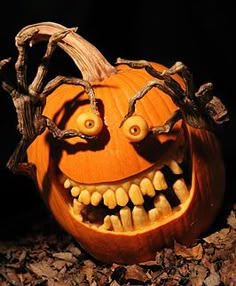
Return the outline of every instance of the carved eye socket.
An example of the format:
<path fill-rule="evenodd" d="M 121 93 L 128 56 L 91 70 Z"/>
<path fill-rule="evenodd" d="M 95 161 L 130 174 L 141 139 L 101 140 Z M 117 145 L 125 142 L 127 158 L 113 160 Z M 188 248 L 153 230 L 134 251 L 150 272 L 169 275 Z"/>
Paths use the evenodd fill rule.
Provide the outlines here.
<path fill-rule="evenodd" d="M 125 136 L 132 142 L 138 142 L 144 139 L 148 133 L 149 130 L 147 122 L 145 121 L 143 117 L 136 115 L 134 116 L 132 116 L 127 119 L 122 126 L 122 130 L 123 130 Z"/>
<path fill-rule="evenodd" d="M 98 135 L 101 131 L 103 127 L 103 122 L 100 116 L 97 115 L 91 112 L 87 112 L 85 113 L 81 113 L 77 118 L 77 127 L 80 132 L 86 135 L 94 136 Z"/>

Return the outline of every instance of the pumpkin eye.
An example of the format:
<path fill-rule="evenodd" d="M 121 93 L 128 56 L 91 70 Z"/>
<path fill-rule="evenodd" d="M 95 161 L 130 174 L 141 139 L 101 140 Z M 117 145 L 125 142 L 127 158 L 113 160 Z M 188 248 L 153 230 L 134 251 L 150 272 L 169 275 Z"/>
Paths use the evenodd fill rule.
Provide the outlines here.
<path fill-rule="evenodd" d="M 77 127 L 82 134 L 94 136 L 98 135 L 101 131 L 103 127 L 103 122 L 100 116 L 97 115 L 91 112 L 84 112 L 86 113 L 81 113 L 77 118 Z"/>
<path fill-rule="evenodd" d="M 149 131 L 148 125 L 144 118 L 138 115 L 134 115 L 134 116 L 129 117 L 124 123 L 122 126 L 122 129 L 126 137 L 132 142 L 138 142 L 144 139 L 148 133 Z"/>

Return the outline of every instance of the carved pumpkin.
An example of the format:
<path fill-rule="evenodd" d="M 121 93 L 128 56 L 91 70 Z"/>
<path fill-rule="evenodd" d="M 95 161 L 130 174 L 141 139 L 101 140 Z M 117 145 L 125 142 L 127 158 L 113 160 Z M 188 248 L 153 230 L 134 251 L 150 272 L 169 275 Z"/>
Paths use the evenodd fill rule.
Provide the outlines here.
<path fill-rule="evenodd" d="M 90 82 L 94 90 L 99 114 L 99 118 L 92 113 L 88 95 L 80 85 L 63 84 L 48 96 L 43 114 L 50 118 L 62 129 L 78 129 L 83 133 L 97 136 L 96 140 L 87 141 L 77 137 L 57 141 L 47 130 L 32 143 L 27 152 L 28 161 L 36 165 L 36 176 L 40 193 L 55 218 L 64 229 L 73 236 L 86 251 L 101 261 L 131 264 L 153 259 L 157 250 L 172 245 L 174 240 L 189 245 L 212 225 L 221 205 L 224 191 L 224 167 L 220 148 L 217 138 L 212 132 L 192 127 L 181 120 L 177 122 L 170 133 L 152 136 L 143 140 L 147 128 L 162 125 L 177 108 L 169 96 L 157 88 L 151 89 L 136 105 L 135 114 L 120 127 L 121 122 L 127 112 L 130 98 L 136 93 L 149 81 L 154 78 L 143 69 L 133 69 L 125 65 L 111 66 L 93 46 L 73 32 L 67 36 L 59 45 L 71 56 L 80 69 L 84 79 Z M 41 37 L 46 37 L 64 28 L 59 25 L 46 24 L 38 26 Z M 167 68 L 153 61 L 152 66 L 161 71 Z M 172 76 L 184 87 L 184 83 L 179 75 Z"/>

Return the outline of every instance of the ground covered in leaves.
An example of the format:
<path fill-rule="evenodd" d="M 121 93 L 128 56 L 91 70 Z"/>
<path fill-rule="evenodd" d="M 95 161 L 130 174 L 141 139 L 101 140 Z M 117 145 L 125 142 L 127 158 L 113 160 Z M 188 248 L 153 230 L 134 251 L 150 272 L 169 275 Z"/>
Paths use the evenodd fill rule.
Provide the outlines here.
<path fill-rule="evenodd" d="M 0 286 L 6 286 L 11 285 L 18 286 L 39 285 L 58 286 L 89 285 L 93 286 L 100 285 L 104 286 L 109 285 L 113 286 L 126 285 L 163 285 L 172 286 L 177 285 L 212 286 L 223 285 L 236 286 L 236 206 L 234 206 L 227 217 L 226 226 L 198 240 L 193 246 L 188 248 L 176 242 L 173 248 L 167 248 L 157 252 L 154 260 L 143 263 L 131 265 L 107 264 L 97 261 L 84 252 L 71 236 L 61 230 L 61 229 L 50 216 L 47 220 L 33 228 L 27 235 L 20 236 L 13 240 L 4 240 L 0 241 Z"/>

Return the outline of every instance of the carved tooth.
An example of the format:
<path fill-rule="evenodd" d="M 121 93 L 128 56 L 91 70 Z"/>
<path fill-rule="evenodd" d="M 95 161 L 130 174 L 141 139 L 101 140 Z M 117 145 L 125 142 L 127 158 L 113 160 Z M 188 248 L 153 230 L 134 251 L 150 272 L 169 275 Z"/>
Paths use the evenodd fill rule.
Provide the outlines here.
<path fill-rule="evenodd" d="M 135 229 L 139 229 L 144 227 L 149 223 L 148 216 L 143 206 L 134 206 L 132 213 L 133 223 Z"/>
<path fill-rule="evenodd" d="M 93 192 L 91 196 L 91 203 L 93 206 L 97 206 L 101 201 L 102 199 L 102 195 L 98 192 Z"/>
<path fill-rule="evenodd" d="M 77 186 L 75 186 L 71 188 L 71 195 L 74 197 L 78 197 L 78 196 L 80 193 L 80 188 Z"/>
<path fill-rule="evenodd" d="M 140 188 L 143 195 L 147 195 L 146 194 L 151 197 L 154 197 L 155 195 L 155 190 L 153 185 L 150 179 L 146 178 L 144 178 L 140 183 Z"/>
<path fill-rule="evenodd" d="M 167 165 L 171 170 L 174 174 L 182 174 L 183 172 L 183 171 L 180 167 L 178 163 L 174 160 L 170 160 L 167 164 Z"/>
<path fill-rule="evenodd" d="M 128 191 L 130 187 L 131 183 L 128 181 L 123 183 L 122 182 L 122 187 L 123 189 Z"/>
<path fill-rule="evenodd" d="M 71 187 L 71 183 L 69 179 L 66 179 L 64 182 L 64 188 L 67 189 Z"/>
<path fill-rule="evenodd" d="M 161 190 L 165 190 L 169 187 L 168 186 L 165 179 L 164 175 L 159 169 L 155 174 L 153 180 L 153 184 L 155 189 L 161 191 Z"/>
<path fill-rule="evenodd" d="M 178 140 L 178 143 L 179 145 L 176 151 L 175 152 L 176 160 L 180 165 L 183 162 L 184 158 L 185 151 L 186 147 L 186 145 L 183 138 L 184 138 L 184 135 L 183 137 L 181 136 L 182 138 L 178 138 L 181 140 Z"/>
<path fill-rule="evenodd" d="M 102 194 L 108 189 L 108 185 L 104 184 L 100 184 L 102 185 L 96 185 L 95 190 Z"/>
<path fill-rule="evenodd" d="M 125 190 L 121 187 L 119 187 L 115 192 L 116 200 L 118 205 L 121 206 L 126 206 L 129 200 L 129 198 Z"/>
<path fill-rule="evenodd" d="M 103 195 L 104 205 L 106 205 L 109 209 L 113 209 L 115 208 L 117 204 L 115 194 L 111 189 L 108 189 Z"/>
<path fill-rule="evenodd" d="M 142 193 L 143 196 L 147 194 L 147 188 L 144 180 L 146 179 L 142 179 L 142 181 L 140 183 L 140 189 Z"/>
<path fill-rule="evenodd" d="M 115 232 L 123 232 L 123 228 L 120 220 L 118 216 L 114 215 L 111 215 L 110 218 L 113 229 Z"/>
<path fill-rule="evenodd" d="M 180 178 L 182 179 L 178 179 L 173 185 L 173 189 L 180 202 L 183 203 L 186 201 L 189 196 L 189 192 L 185 183 L 184 179 Z"/>
<path fill-rule="evenodd" d="M 108 214 L 104 219 L 104 220 L 103 224 L 99 227 L 99 229 L 106 230 L 111 230 L 112 226 L 110 217 Z"/>
<path fill-rule="evenodd" d="M 86 185 L 85 184 L 84 189 L 88 190 L 90 194 L 95 191 L 95 187 L 92 185 Z M 82 186 L 82 188 L 83 188 L 83 187 Z"/>
<path fill-rule="evenodd" d="M 154 208 L 148 211 L 149 222 L 150 221 L 152 223 L 157 222 L 159 218 L 160 218 L 162 214 L 161 213 L 157 208 Z"/>
<path fill-rule="evenodd" d="M 142 205 L 144 202 L 144 200 L 140 189 L 138 185 L 134 184 L 132 184 L 129 190 L 129 196 L 131 200 L 134 205 Z"/>
<path fill-rule="evenodd" d="M 155 197 L 154 204 L 154 205 L 157 209 L 159 211 L 164 215 L 168 215 L 172 213 L 172 209 L 171 206 L 166 198 L 163 194 L 159 194 L 159 195 Z"/>
<path fill-rule="evenodd" d="M 177 154 L 177 160 L 176 160 L 178 164 L 179 164 L 183 163 L 184 157 L 183 152 L 180 153 L 179 151 L 180 154 Z"/>
<path fill-rule="evenodd" d="M 80 202 L 86 205 L 89 205 L 91 200 L 91 198 L 90 194 L 88 190 L 83 190 L 80 194 L 78 199 L 79 201 Z"/>
<path fill-rule="evenodd" d="M 75 215 L 77 215 L 81 213 L 81 211 L 84 207 L 85 206 L 76 199 L 73 199 L 73 211 Z"/>
<path fill-rule="evenodd" d="M 78 201 L 78 200 L 74 198 L 73 201 L 73 212 L 77 220 L 79 220 L 81 223 L 83 220 L 83 218 L 81 214 L 81 210 L 83 209 L 84 205 L 79 202 Z"/>
<path fill-rule="evenodd" d="M 132 221 L 131 212 L 130 208 L 126 206 L 127 207 L 123 207 L 120 211 L 120 216 L 122 225 L 125 231 L 132 231 L 133 227 L 132 226 Z"/>
<path fill-rule="evenodd" d="M 83 218 L 81 214 L 77 215 L 75 215 L 76 220 L 80 221 L 78 222 L 83 222 Z"/>

